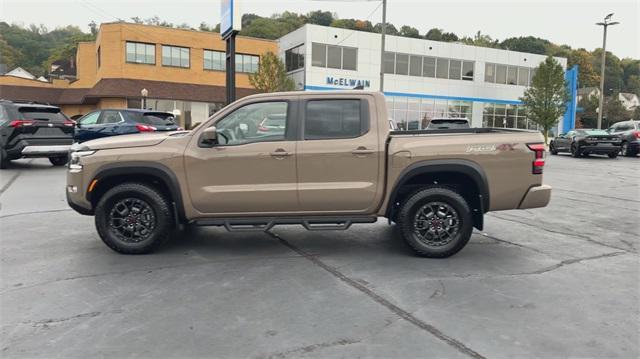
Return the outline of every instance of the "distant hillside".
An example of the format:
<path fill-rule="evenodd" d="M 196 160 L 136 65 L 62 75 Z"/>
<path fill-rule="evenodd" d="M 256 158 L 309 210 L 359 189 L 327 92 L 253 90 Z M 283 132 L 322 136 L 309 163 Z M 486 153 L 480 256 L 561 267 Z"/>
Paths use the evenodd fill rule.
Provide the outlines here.
<path fill-rule="evenodd" d="M 94 40 L 97 29 L 95 22 L 90 22 L 91 33 L 84 33 L 78 27 L 70 26 L 49 31 L 43 26 L 32 25 L 25 27 L 0 22 L 0 61 L 6 63 L 9 70 L 19 65 L 37 76 L 46 74 L 52 62 L 59 60 L 65 60 L 74 55 L 78 41 Z M 545 39 L 528 36 L 507 38 L 501 41 L 479 31 L 472 36 L 462 36 L 433 27 L 423 35 L 414 27 L 403 25 L 398 28 L 392 24 L 388 24 L 387 33 L 393 35 L 449 42 L 459 42 L 471 45 L 504 49 L 531 53 L 567 57 L 570 66 L 576 64 L 580 66 L 579 87 L 592 87 L 599 86 L 599 72 L 602 50 L 574 49 L 567 45 L 557 45 Z M 369 20 L 341 19 L 331 12 L 318 10 L 303 14 L 290 12 L 264 17 L 253 14 L 242 15 L 242 35 L 268 39 L 276 39 L 308 23 L 379 33 L 381 29 L 381 23 L 373 24 Z M 608 95 L 615 92 L 631 92 L 640 95 L 640 60 L 627 58 L 621 59 L 607 51 L 605 75 L 605 93 Z M 188 24 L 175 24 L 164 21 L 156 16 L 144 19 L 137 17 L 130 18 L 132 22 L 171 27 L 195 29 Z M 211 26 L 203 22 L 194 30 L 207 31 L 219 31 L 219 25 Z"/>

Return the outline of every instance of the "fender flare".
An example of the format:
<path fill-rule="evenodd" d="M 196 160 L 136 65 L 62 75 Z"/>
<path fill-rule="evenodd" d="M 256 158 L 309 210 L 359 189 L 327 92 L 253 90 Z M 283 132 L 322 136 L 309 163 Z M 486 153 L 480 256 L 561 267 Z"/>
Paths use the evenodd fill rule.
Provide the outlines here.
<path fill-rule="evenodd" d="M 174 172 L 166 166 L 155 162 L 139 161 L 126 161 L 122 162 L 110 163 L 102 166 L 97 170 L 91 181 L 98 179 L 98 183 L 112 177 L 124 175 L 131 176 L 131 180 L 135 180 L 135 175 L 146 175 L 158 178 L 169 190 L 175 213 L 177 216 L 176 221 L 182 220 L 186 219 L 183 200 L 178 179 Z M 87 201 L 92 202 L 91 193 L 87 191 L 86 196 Z"/>
<path fill-rule="evenodd" d="M 490 207 L 490 195 L 487 177 L 482 167 L 475 162 L 469 160 L 457 159 L 451 159 L 447 160 L 426 160 L 413 163 L 402 171 L 392 189 L 387 206 L 386 213 L 386 217 L 390 218 L 400 188 L 411 180 L 414 176 L 425 174 L 434 174 L 446 172 L 451 173 L 458 173 L 470 177 L 476 184 L 478 190 L 481 208 L 481 214 L 486 213 Z"/>

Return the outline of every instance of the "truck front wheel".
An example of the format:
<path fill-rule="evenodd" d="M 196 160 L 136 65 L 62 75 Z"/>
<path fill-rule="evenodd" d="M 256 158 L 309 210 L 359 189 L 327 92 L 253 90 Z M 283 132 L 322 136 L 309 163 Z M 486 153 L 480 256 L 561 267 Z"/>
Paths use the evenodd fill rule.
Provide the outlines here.
<path fill-rule="evenodd" d="M 106 192 L 99 200 L 95 210 L 95 224 L 98 232 L 104 243 L 114 251 L 124 254 L 141 254 L 150 253 L 167 240 L 173 228 L 173 223 L 171 208 L 168 200 L 154 188 L 145 184 L 137 183 L 125 183 L 116 186 Z"/>
<path fill-rule="evenodd" d="M 473 227 L 471 210 L 463 197 L 449 188 L 443 187 L 429 187 L 413 194 L 402 204 L 398 217 L 398 226 L 403 238 L 410 247 L 418 254 L 425 257 L 438 258 L 448 257 L 460 251 L 469 241 Z"/>

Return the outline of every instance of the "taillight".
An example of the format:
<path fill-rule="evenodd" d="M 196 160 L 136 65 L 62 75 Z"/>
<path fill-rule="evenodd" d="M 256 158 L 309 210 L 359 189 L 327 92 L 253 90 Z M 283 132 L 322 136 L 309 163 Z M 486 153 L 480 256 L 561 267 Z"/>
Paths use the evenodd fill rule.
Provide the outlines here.
<path fill-rule="evenodd" d="M 70 127 L 74 127 L 76 124 L 76 122 L 72 120 L 65 120 L 63 123 L 64 126 Z"/>
<path fill-rule="evenodd" d="M 147 125 L 141 124 L 136 124 L 136 128 L 141 132 L 152 132 L 157 130 L 155 127 Z"/>
<path fill-rule="evenodd" d="M 545 162 L 544 157 L 545 145 L 541 143 L 536 143 L 534 144 L 527 144 L 528 148 L 533 151 L 535 155 L 532 164 L 532 174 L 542 174 Z"/>
<path fill-rule="evenodd" d="M 633 134 L 634 137 L 636 138 L 640 138 L 640 131 L 634 131 Z"/>
<path fill-rule="evenodd" d="M 13 120 L 15 121 L 11 121 L 9 125 L 14 128 L 31 126 L 33 125 L 35 121 L 33 120 Z"/>

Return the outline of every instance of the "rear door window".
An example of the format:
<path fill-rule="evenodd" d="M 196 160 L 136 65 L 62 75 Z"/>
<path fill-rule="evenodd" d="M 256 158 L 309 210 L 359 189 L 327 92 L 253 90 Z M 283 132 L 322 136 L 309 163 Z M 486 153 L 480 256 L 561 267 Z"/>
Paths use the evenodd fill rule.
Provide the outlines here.
<path fill-rule="evenodd" d="M 109 110 L 105 110 L 107 111 L 103 111 L 98 121 L 98 124 L 116 124 L 122 122 L 123 122 L 123 120 L 119 112 L 120 111 Z"/>
<path fill-rule="evenodd" d="M 306 104 L 304 127 L 304 139 L 308 140 L 325 139 L 354 138 L 360 136 L 368 131 L 368 123 L 362 114 L 361 104 L 361 100 L 355 99 L 349 99 L 347 100 L 310 100 Z"/>
<path fill-rule="evenodd" d="M 59 111 L 61 110 L 57 108 L 37 107 L 28 106 L 30 107 L 19 107 L 18 111 L 24 119 L 44 121 L 59 123 L 64 122 L 67 118 Z"/>
<path fill-rule="evenodd" d="M 9 116 L 6 109 L 5 110 L 5 106 L 0 106 L 0 126 L 9 121 Z"/>
<path fill-rule="evenodd" d="M 100 117 L 100 112 L 94 112 L 84 116 L 81 120 L 80 118 L 79 123 L 82 125 L 94 125 L 98 123 L 99 115 Z"/>

